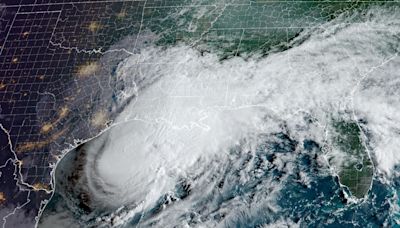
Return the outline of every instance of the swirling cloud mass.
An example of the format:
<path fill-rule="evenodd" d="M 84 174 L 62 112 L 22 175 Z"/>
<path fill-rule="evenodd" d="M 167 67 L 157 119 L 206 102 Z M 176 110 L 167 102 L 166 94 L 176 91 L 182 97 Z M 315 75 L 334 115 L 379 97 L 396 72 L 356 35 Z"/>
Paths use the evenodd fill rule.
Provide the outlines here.
<path fill-rule="evenodd" d="M 295 226 L 303 224 L 335 224 L 340 219 L 317 219 L 313 216 L 331 212 L 337 218 L 346 216 L 345 202 L 361 202 L 346 189 L 341 197 L 343 186 L 334 178 L 342 172 L 344 162 L 350 158 L 334 145 L 334 122 L 338 120 L 357 124 L 367 156 L 374 164 L 374 180 L 364 203 L 371 203 L 379 177 L 389 179 L 396 175 L 395 166 L 400 163 L 399 116 L 400 103 L 399 96 L 400 77 L 398 69 L 400 62 L 398 55 L 400 39 L 399 10 L 371 8 L 361 23 L 349 23 L 340 17 L 318 29 L 304 31 L 301 38 L 304 42 L 295 39 L 288 50 L 262 57 L 256 56 L 245 58 L 237 56 L 221 61 L 216 53 L 202 53 L 183 43 L 165 48 L 149 45 L 119 63 L 116 73 L 122 80 L 133 80 L 136 97 L 119 115 L 110 129 L 80 148 L 84 155 L 76 192 L 84 192 L 88 195 L 90 212 L 76 224 L 88 224 L 94 226 L 157 226 L 161 227 L 186 226 L 255 226 L 259 225 L 280 226 Z M 307 201 L 319 204 L 313 213 L 305 211 Z M 303 200 L 304 204 L 295 211 L 290 200 Z M 54 215 L 43 216 L 43 226 L 54 220 Z M 382 216 L 381 220 L 387 223 L 389 216 Z M 296 186 L 303 186 L 303 190 L 294 190 Z M 307 195 L 308 199 L 295 198 Z"/>

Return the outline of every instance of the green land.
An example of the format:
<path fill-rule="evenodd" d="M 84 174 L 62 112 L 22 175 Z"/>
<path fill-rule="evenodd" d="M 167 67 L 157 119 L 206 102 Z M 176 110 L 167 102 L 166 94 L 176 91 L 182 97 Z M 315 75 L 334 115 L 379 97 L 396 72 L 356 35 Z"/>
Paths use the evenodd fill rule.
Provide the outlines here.
<path fill-rule="evenodd" d="M 128 35 L 146 34 L 148 30 L 157 35 L 156 45 L 163 46 L 175 45 L 180 42 L 193 47 L 202 52 L 213 52 L 218 54 L 222 60 L 237 55 L 245 57 L 255 54 L 263 56 L 274 52 L 278 52 L 290 48 L 303 40 L 298 37 L 303 31 L 312 28 L 323 28 L 323 24 L 332 20 L 345 13 L 359 12 L 373 4 L 391 4 L 384 1 L 327 1 L 323 0 L 301 1 L 235 0 L 186 0 L 156 1 L 150 0 L 146 4 L 126 5 L 116 5 L 110 8 L 111 18 L 106 17 L 100 32 L 104 34 L 112 34 L 111 43 L 103 43 L 105 47 L 119 40 Z M 361 13 L 359 17 L 352 17 L 353 22 L 364 19 Z M 112 25 L 108 21 L 113 21 Z"/>
<path fill-rule="evenodd" d="M 340 120 L 333 123 L 333 131 L 334 133 L 332 139 L 334 148 L 342 153 L 343 157 L 339 165 L 341 167 L 336 167 L 339 171 L 338 173 L 341 184 L 347 186 L 352 195 L 358 198 L 364 197 L 367 193 L 371 184 L 373 176 L 373 165 L 366 148 L 361 137 L 361 132 L 357 123 Z"/>

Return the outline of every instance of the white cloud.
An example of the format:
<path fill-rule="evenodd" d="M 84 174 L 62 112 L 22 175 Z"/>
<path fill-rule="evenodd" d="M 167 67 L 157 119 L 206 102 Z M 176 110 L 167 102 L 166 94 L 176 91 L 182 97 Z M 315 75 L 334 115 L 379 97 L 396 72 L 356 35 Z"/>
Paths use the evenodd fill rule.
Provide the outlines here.
<path fill-rule="evenodd" d="M 311 138 L 322 144 L 325 136 L 325 127 L 333 116 L 354 109 L 356 115 L 366 119 L 371 133 L 371 148 L 378 162 L 378 169 L 387 173 L 400 161 L 399 145 L 397 124 L 400 120 L 400 115 L 395 111 L 400 109 L 400 104 L 396 93 L 399 61 L 395 54 L 399 39 L 396 35 L 400 31 L 392 12 L 373 11 L 375 15 L 366 23 L 346 26 L 334 32 L 327 29 L 325 33 L 313 35 L 306 43 L 285 52 L 271 55 L 264 59 L 252 59 L 246 60 L 236 57 L 221 63 L 214 54 L 201 55 L 189 47 L 183 45 L 163 50 L 153 47 L 143 49 L 140 54 L 130 57 L 119 66 L 118 73 L 124 77 L 134 77 L 139 93 L 137 100 L 127 107 L 116 120 L 117 125 L 88 145 L 88 163 L 86 170 L 90 189 L 96 202 L 115 208 L 128 202 L 144 209 L 152 205 L 164 194 L 172 189 L 180 177 L 188 175 L 199 160 L 205 165 L 218 156 L 222 165 L 228 157 L 224 155 L 231 147 L 246 138 L 250 143 L 257 134 L 277 132 L 284 121 L 291 135 L 297 139 Z M 304 120 L 305 116 L 313 116 L 318 122 L 319 126 L 308 126 Z"/>

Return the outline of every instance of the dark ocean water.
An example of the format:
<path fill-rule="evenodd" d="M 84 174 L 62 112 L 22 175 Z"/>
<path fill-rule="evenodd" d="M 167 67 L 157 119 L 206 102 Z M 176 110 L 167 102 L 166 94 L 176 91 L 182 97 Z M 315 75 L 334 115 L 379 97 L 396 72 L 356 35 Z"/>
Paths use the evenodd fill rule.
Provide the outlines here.
<path fill-rule="evenodd" d="M 280 226 L 287 227 L 291 226 L 310 227 L 397 227 L 394 220 L 396 215 L 390 203 L 396 203 L 393 190 L 398 188 L 400 181 L 397 177 L 391 186 L 383 183 L 381 178 L 374 178 L 372 186 L 365 199 L 354 202 L 347 197 L 351 193 L 344 187 L 339 184 L 338 177 L 330 173 L 327 166 L 320 161 L 322 155 L 321 146 L 312 140 L 297 141 L 292 139 L 285 132 L 272 135 L 263 135 L 255 154 L 248 153 L 239 147 L 234 147 L 229 154 L 230 159 L 223 164 L 216 160 L 209 164 L 205 168 L 190 178 L 182 178 L 177 184 L 174 190 L 162 196 L 153 207 L 140 213 L 136 213 L 128 220 L 119 226 L 124 227 L 135 227 L 162 226 L 166 220 L 171 225 L 185 223 L 191 226 L 214 225 L 218 224 L 227 227 L 269 227 Z M 116 211 L 98 210 L 88 207 L 61 188 L 66 187 L 65 182 L 71 181 L 71 175 L 61 176 L 67 173 L 71 174 L 71 163 L 82 150 L 71 151 L 63 162 L 68 164 L 60 164 L 59 171 L 58 188 L 55 195 L 47 206 L 44 218 L 54 213 L 66 213 L 72 215 L 69 219 L 74 218 L 71 223 L 76 225 L 108 227 L 111 223 L 99 222 L 100 217 L 106 218 Z M 173 208 L 177 208 L 189 201 L 189 207 L 186 211 L 175 212 Z M 168 216 L 175 213 L 178 214 L 170 222 Z M 121 211 L 129 212 L 133 208 L 125 207 Z M 244 182 L 243 173 L 247 174 Z"/>

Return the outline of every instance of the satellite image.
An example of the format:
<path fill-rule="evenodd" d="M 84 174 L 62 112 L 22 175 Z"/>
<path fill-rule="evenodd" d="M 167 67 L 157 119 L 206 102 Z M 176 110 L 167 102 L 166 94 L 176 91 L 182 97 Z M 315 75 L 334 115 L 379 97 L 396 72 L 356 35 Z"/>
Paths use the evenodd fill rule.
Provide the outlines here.
<path fill-rule="evenodd" d="M 280 227 L 357 227 L 361 228 L 400 227 L 400 0 L 383 0 L 0 0 L 0 228 L 151 227 Z"/>

